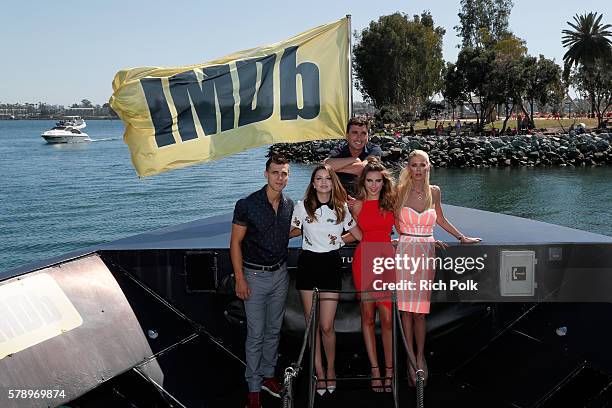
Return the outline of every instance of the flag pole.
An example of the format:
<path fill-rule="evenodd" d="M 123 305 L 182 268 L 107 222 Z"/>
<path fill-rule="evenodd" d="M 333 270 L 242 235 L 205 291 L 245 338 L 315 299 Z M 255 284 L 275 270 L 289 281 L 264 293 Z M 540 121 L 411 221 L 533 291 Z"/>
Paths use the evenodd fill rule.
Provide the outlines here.
<path fill-rule="evenodd" d="M 349 47 L 348 54 L 348 77 L 349 79 L 348 84 L 349 88 L 348 115 L 349 120 L 353 115 L 353 86 L 352 79 L 353 81 L 352 72 L 352 51 L 351 28 L 351 15 L 347 13 L 346 17 L 348 20 L 348 49 Z"/>

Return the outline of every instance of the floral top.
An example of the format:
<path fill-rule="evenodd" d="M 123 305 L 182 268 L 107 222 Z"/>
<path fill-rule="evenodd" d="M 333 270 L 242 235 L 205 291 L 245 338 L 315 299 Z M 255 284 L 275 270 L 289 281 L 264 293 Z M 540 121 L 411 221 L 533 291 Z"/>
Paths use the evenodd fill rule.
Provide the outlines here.
<path fill-rule="evenodd" d="M 291 227 L 302 229 L 303 242 L 302 243 L 302 249 L 319 253 L 329 252 L 341 248 L 344 244 L 341 238 L 343 230 L 349 230 L 355 227 L 356 223 L 352 217 L 347 204 L 344 204 L 345 214 L 344 220 L 336 225 L 336 213 L 327 203 L 323 204 L 319 203 L 315 211 L 316 220 L 312 220 L 308 215 L 305 209 L 303 201 L 298 201 L 295 206 L 292 217 Z"/>

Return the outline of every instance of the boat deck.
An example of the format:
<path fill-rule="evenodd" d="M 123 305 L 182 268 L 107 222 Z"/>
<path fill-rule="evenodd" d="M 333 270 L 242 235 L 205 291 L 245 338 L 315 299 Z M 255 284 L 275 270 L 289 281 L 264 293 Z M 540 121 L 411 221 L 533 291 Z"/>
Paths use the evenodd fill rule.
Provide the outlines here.
<path fill-rule="evenodd" d="M 0 288 L 43 273 L 52 276 L 84 319 L 82 326 L 0 359 L 0 383 L 13 388 L 48 388 L 52 385 L 65 388 L 69 396 L 63 400 L 2 400 L 1 407 L 53 406 L 64 403 L 71 407 L 242 407 L 246 390 L 243 374 L 245 324 L 241 304 L 226 286 L 230 272 L 228 248 L 231 213 L 134 236 L 0 273 Z M 427 357 L 430 376 L 425 392 L 425 407 L 467 406 L 474 407 L 612 407 L 612 303 L 608 299 L 612 293 L 612 238 L 530 220 L 445 205 L 445 211 L 461 229 L 482 237 L 485 243 L 469 247 L 454 244 L 448 251 L 455 255 L 475 250 L 530 249 L 539 254 L 538 273 L 543 276 L 538 291 L 546 291 L 547 278 L 578 277 L 600 289 L 604 302 L 542 302 L 537 297 L 511 302 L 453 300 L 434 303 L 428 321 Z M 368 381 L 369 367 L 359 329 L 358 305 L 353 296 L 342 296 L 337 315 L 337 375 L 364 378 L 339 383 L 336 393 L 316 398 L 315 407 L 349 405 L 353 407 L 394 406 L 391 395 L 371 392 Z M 278 373 L 295 361 L 301 345 L 304 322 L 295 290 L 290 291 L 281 342 Z M 405 356 L 401 348 L 398 357 L 400 407 L 415 406 L 415 390 L 407 385 Z M 306 367 L 298 380 L 295 395 L 296 407 L 306 407 L 308 372 Z M 563 262 L 547 259 L 551 247 L 563 249 Z M 299 240 L 290 241 L 290 266 L 299 252 Z M 264 407 L 278 406 L 280 401 L 265 395 Z M 438 229 L 435 234 L 443 240 L 453 241 Z M 556 333 L 563 326 L 568 331 L 564 336 Z M 345 282 L 350 282 L 350 270 L 345 271 Z M 354 247 L 347 247 L 344 253 L 349 257 Z"/>

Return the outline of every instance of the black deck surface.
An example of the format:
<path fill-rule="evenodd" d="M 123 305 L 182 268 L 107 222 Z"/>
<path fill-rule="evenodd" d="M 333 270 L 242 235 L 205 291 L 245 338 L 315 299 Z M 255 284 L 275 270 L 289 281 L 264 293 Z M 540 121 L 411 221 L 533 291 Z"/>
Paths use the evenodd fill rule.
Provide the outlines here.
<path fill-rule="evenodd" d="M 612 317 L 612 307 L 608 305 L 558 305 L 538 305 L 512 326 L 497 326 L 493 316 L 465 325 L 461 330 L 429 342 L 427 349 L 430 378 L 425 390 L 425 407 L 594 407 L 611 407 L 612 378 L 609 363 L 595 362 L 585 357 L 609 353 L 608 346 L 612 340 L 610 330 L 600 330 L 596 316 L 603 312 Z M 201 335 L 157 359 L 165 374 L 164 391 L 187 407 L 243 407 L 246 391 L 243 375 L 244 366 L 206 336 Z M 393 407 L 392 395 L 371 392 L 367 378 L 368 368 L 360 336 L 341 334 L 338 338 L 337 376 L 363 376 L 364 380 L 339 382 L 337 391 L 332 395 L 316 396 L 315 407 Z M 169 406 L 167 401 L 153 405 L 150 400 L 156 394 L 153 389 L 146 393 L 134 394 L 138 377 L 129 373 L 104 385 L 101 389 L 78 400 L 72 407 L 101 407 L 101 400 L 112 398 L 113 406 L 122 407 L 146 406 Z M 301 341 L 298 337 L 283 336 L 278 372 L 295 360 Z M 416 407 L 416 391 L 407 385 L 405 364 L 402 357 L 400 367 L 399 395 L 401 407 Z M 307 407 L 307 368 L 298 379 L 295 399 L 297 407 Z M 224 347 L 235 348 L 241 358 L 242 337 L 239 332 L 229 330 L 216 339 L 224 340 Z M 554 330 L 553 319 L 562 316 L 569 329 L 566 338 L 553 337 Z M 280 400 L 262 393 L 264 407 L 280 407 Z M 505 311 L 509 323 L 525 311 Z M 601 339 L 587 350 L 584 346 L 595 333 Z M 590 322 L 583 322 L 586 315 L 594 316 Z M 588 325 L 592 330 L 581 330 Z M 571 343 L 583 345 L 574 348 Z M 146 371 L 146 365 L 138 370 Z"/>
<path fill-rule="evenodd" d="M 444 213 L 463 233 L 483 238 L 483 244 L 492 245 L 534 245 L 562 243 L 577 244 L 612 243 L 612 237 L 528 219 L 458 206 L 443 205 Z M 38 261 L 2 272 L 0 270 L 0 280 L 64 261 L 68 259 L 101 250 L 175 249 L 204 249 L 229 248 L 232 214 L 228 213 L 160 229 L 71 252 L 60 256 Z M 434 232 L 436 238 L 455 245 L 457 241 L 437 225 Z M 301 242 L 299 237 L 290 241 L 289 247 L 299 248 Z"/>
<path fill-rule="evenodd" d="M 246 390 L 244 379 L 244 325 L 231 320 L 226 313 L 229 297 L 216 293 L 196 294 L 185 291 L 184 251 L 192 249 L 228 249 L 231 213 L 138 235 L 0 273 L 0 280 L 19 275 L 87 253 L 99 251 L 116 260 L 119 265 L 107 264 L 129 302 L 143 332 L 155 327 L 160 337 L 149 342 L 154 358 L 104 381 L 100 386 L 70 403 L 69 407 L 243 407 Z M 428 319 L 427 357 L 430 376 L 425 392 L 425 407 L 612 407 L 612 303 L 491 303 L 478 305 L 460 304 Z M 556 243 L 580 246 L 612 243 L 610 237 L 505 215 L 447 205 L 444 212 L 465 233 L 482 237 L 486 245 L 544 245 Z M 337 376 L 362 376 L 362 380 L 340 381 L 336 393 L 316 398 L 316 407 L 392 407 L 391 395 L 371 392 L 367 378 L 369 370 L 361 333 L 338 331 L 337 358 Z M 281 342 L 278 375 L 297 358 L 303 338 L 285 329 Z M 400 407 L 415 407 L 415 391 L 407 385 L 405 356 L 400 351 L 399 382 Z M 298 380 L 295 397 L 298 407 L 306 407 L 308 373 L 306 368 Z M 279 400 L 265 395 L 264 407 L 280 406 Z M 164 377 L 157 383 L 152 382 L 157 363 Z M 441 240 L 456 242 L 438 228 L 435 233 Z M 559 327 L 568 328 L 565 336 L 556 334 Z M 600 268 L 602 278 L 609 282 L 607 270 Z M 299 239 L 290 242 L 292 248 L 299 247 Z M 592 257 L 585 257 L 584 264 L 593 263 Z M 135 284 L 140 278 L 144 285 Z"/>

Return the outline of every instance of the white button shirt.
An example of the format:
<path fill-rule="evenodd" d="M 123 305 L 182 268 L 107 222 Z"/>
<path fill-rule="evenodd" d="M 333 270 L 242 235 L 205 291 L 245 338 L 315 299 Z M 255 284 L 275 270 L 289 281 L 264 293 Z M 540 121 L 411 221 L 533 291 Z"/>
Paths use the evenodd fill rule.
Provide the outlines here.
<path fill-rule="evenodd" d="M 323 204 L 315 210 L 316 220 L 312 220 L 308 215 L 305 209 L 303 201 L 298 201 L 294 208 L 291 224 L 292 228 L 297 228 L 302 229 L 303 242 L 302 243 L 302 249 L 314 252 L 321 253 L 329 252 L 341 248 L 344 244 L 341 238 L 343 230 L 349 230 L 355 227 L 356 223 L 351 215 L 347 203 L 344 204 L 345 214 L 344 220 L 337 224 L 336 213 L 327 204 Z"/>

